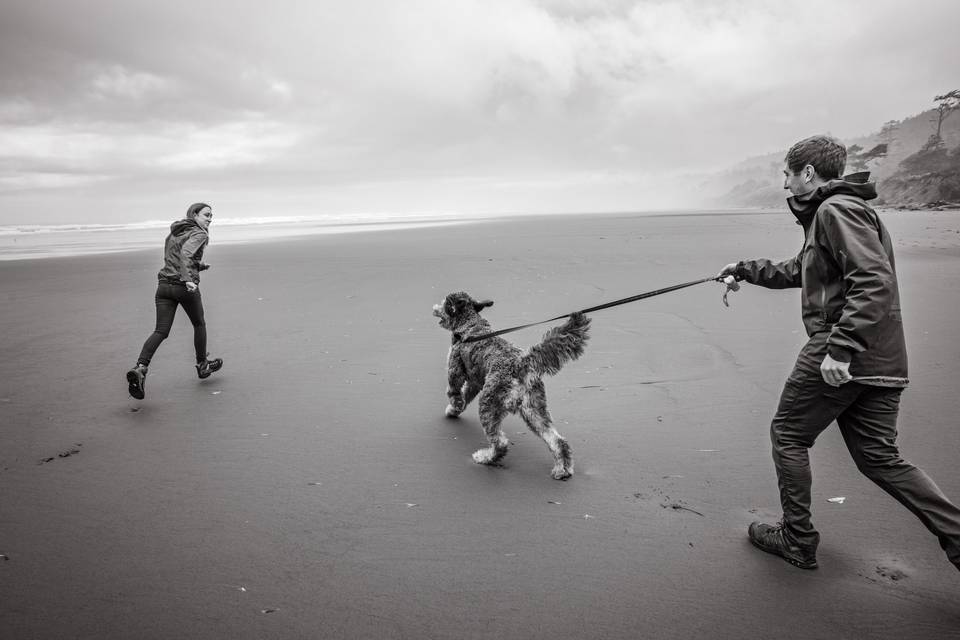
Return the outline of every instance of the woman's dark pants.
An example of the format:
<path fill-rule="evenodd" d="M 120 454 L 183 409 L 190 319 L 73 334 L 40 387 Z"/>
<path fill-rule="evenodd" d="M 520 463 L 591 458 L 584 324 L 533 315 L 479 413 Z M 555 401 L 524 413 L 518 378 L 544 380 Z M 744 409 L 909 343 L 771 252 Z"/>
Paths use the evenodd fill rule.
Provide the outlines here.
<path fill-rule="evenodd" d="M 822 357 L 816 344 L 807 343 L 786 383 L 771 428 L 774 461 L 777 472 L 784 522 L 790 535 L 797 543 L 817 548 L 819 535 L 811 523 L 811 474 L 808 451 L 819 434 L 835 420 L 851 455 L 860 471 L 914 514 L 936 536 L 952 563 L 960 570 L 960 511 L 924 472 L 901 457 L 896 443 L 898 410 L 902 389 L 870 386 L 852 382 L 836 387 L 825 384 L 818 368 Z"/>
<path fill-rule="evenodd" d="M 137 362 L 148 366 L 154 354 L 161 343 L 169 335 L 178 305 L 184 308 L 194 328 L 194 342 L 197 363 L 202 362 L 206 356 L 206 331 L 202 301 L 200 291 L 189 292 L 183 283 L 176 284 L 160 281 L 155 295 L 156 313 L 156 328 L 146 341 Z"/>

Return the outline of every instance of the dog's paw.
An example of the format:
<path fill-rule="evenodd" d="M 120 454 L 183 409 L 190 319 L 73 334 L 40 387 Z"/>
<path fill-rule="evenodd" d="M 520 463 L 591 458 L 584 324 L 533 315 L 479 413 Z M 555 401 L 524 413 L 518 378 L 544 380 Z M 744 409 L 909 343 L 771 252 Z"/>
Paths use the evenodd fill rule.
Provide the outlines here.
<path fill-rule="evenodd" d="M 449 403 L 445 409 L 445 416 L 448 418 L 458 418 L 462 411 L 462 409 L 458 409 Z"/>
<path fill-rule="evenodd" d="M 507 447 L 498 447 L 496 448 L 490 447 L 475 451 L 472 455 L 474 462 L 485 465 L 498 466 L 500 462 L 505 456 L 507 452 Z"/>
<path fill-rule="evenodd" d="M 559 480 L 565 480 L 569 478 L 573 475 L 573 470 L 572 466 L 568 468 L 560 465 L 557 465 L 552 469 L 551 474 L 552 478 Z"/>
<path fill-rule="evenodd" d="M 490 464 L 493 457 L 493 453 L 492 449 L 486 448 L 488 449 L 481 449 L 476 451 L 472 454 L 472 458 L 476 464 Z"/>

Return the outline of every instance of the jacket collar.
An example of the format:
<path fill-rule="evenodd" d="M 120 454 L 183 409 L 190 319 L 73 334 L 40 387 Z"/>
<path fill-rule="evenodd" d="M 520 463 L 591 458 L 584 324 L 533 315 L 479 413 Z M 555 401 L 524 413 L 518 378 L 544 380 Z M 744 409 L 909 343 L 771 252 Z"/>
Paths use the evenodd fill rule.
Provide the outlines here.
<path fill-rule="evenodd" d="M 170 230 L 173 235 L 177 236 L 182 234 L 188 230 L 195 228 L 205 233 L 207 232 L 202 228 L 195 218 L 184 218 L 171 224 Z"/>
<path fill-rule="evenodd" d="M 801 225 L 808 226 L 820 205 L 828 198 L 834 195 L 851 195 L 868 201 L 877 197 L 876 183 L 869 181 L 870 172 L 857 172 L 838 179 L 831 180 L 812 191 L 803 195 L 788 197 L 787 204 Z"/>

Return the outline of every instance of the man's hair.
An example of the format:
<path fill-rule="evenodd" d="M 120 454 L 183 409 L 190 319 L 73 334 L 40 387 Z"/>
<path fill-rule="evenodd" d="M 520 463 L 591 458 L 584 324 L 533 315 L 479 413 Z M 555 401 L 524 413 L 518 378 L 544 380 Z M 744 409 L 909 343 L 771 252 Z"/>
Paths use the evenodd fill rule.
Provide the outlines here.
<path fill-rule="evenodd" d="M 840 177 L 845 167 L 847 154 L 845 146 L 838 140 L 832 137 L 824 135 L 815 135 L 795 143 L 788 152 L 785 159 L 789 169 L 793 174 L 797 174 L 807 165 L 813 166 L 818 176 L 826 180 L 835 179 Z"/>

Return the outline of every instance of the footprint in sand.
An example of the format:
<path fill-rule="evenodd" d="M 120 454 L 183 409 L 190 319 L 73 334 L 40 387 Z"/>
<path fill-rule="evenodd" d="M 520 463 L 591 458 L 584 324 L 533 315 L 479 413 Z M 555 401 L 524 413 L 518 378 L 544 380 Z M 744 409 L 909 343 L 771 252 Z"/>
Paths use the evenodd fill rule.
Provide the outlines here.
<path fill-rule="evenodd" d="M 884 565 L 878 565 L 876 568 L 876 573 L 880 576 L 894 582 L 902 580 L 909 577 L 905 572 L 898 568 Z"/>
<path fill-rule="evenodd" d="M 81 447 L 83 443 L 76 443 L 75 447 L 58 453 L 56 457 L 60 458 L 66 458 L 79 453 L 81 451 L 77 447 Z M 44 464 L 55 460 L 55 457 L 50 456 L 41 459 L 37 464 Z"/>

